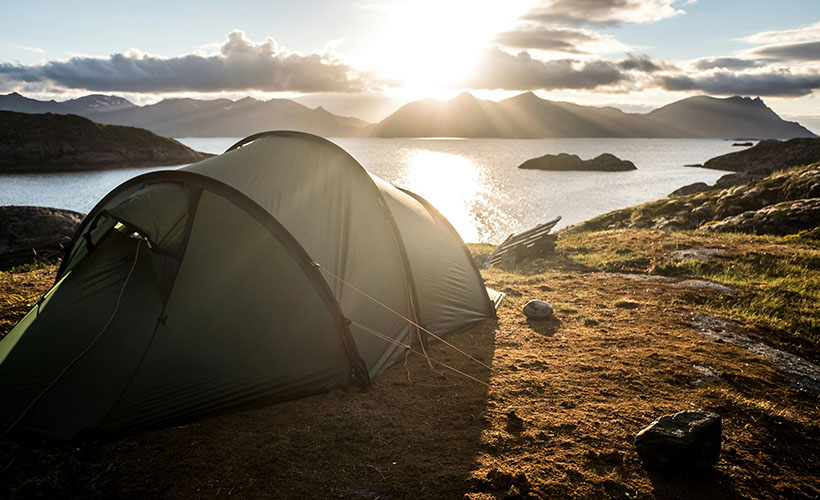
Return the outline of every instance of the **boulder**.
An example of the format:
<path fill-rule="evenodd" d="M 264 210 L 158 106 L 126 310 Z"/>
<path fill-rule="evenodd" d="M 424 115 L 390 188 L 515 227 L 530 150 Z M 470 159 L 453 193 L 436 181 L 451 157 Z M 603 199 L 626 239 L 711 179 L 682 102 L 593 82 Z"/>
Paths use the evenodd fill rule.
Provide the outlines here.
<path fill-rule="evenodd" d="M 74 211 L 52 208 L 28 206 L 0 206 L 0 267 L 5 268 L 32 262 L 39 258 L 45 258 L 49 256 L 57 257 L 70 242 L 76 230 L 84 218 L 83 214 Z"/>
<path fill-rule="evenodd" d="M 528 319 L 535 320 L 543 320 L 552 317 L 554 313 L 553 308 L 546 302 L 539 300 L 530 300 L 523 308 L 523 312 Z"/>
<path fill-rule="evenodd" d="M 579 156 L 562 153 L 556 155 L 547 154 L 541 157 L 530 159 L 521 164 L 518 168 L 525 169 L 531 169 L 555 171 L 619 171 L 636 170 L 635 165 L 630 161 L 620 159 L 611 154 L 607 153 L 602 154 L 590 160 L 582 160 Z"/>
<path fill-rule="evenodd" d="M 721 417 L 715 413 L 696 411 L 682 411 L 672 415 L 662 416 L 640 431 L 635 438 L 636 451 L 645 467 L 682 471 L 712 467 L 720 456 L 722 425 Z"/>
<path fill-rule="evenodd" d="M 697 183 L 690 184 L 677 189 L 668 196 L 683 196 L 700 192 L 706 191 L 715 188 L 703 182 L 695 182 Z"/>

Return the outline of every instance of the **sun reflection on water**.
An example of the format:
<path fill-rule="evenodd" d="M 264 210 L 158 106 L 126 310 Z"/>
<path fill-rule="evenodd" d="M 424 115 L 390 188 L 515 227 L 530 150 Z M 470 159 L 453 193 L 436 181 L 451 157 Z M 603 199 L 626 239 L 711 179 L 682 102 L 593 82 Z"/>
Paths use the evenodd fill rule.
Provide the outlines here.
<path fill-rule="evenodd" d="M 486 204 L 489 187 L 483 180 L 479 168 L 467 158 L 454 154 L 415 149 L 407 152 L 404 159 L 407 166 L 398 184 L 422 196 L 440 211 L 450 222 L 466 242 L 480 241 L 483 235 L 479 234 L 477 217 L 480 207 Z"/>

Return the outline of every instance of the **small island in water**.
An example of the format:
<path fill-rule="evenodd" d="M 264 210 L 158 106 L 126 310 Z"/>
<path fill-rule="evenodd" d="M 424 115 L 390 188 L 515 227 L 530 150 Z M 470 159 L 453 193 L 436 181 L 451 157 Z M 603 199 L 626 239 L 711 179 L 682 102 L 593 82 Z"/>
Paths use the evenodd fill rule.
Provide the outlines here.
<path fill-rule="evenodd" d="M 590 160 L 583 160 L 577 155 L 572 155 L 564 153 L 556 155 L 548 154 L 541 157 L 529 159 L 517 167 L 523 169 L 530 169 L 556 171 L 621 171 L 636 170 L 635 165 L 630 161 L 626 160 L 622 160 L 613 155 L 608 153 L 604 153 Z"/>
<path fill-rule="evenodd" d="M 0 171 L 84 170 L 188 164 L 203 160 L 213 155 L 198 152 L 172 139 L 160 136 L 141 128 L 100 124 L 76 115 L 34 114 L 0 111 Z"/>

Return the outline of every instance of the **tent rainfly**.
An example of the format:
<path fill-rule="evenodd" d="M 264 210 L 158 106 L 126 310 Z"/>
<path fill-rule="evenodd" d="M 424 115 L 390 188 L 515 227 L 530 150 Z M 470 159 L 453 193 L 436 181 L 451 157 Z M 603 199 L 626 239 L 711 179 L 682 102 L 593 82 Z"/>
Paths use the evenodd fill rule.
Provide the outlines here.
<path fill-rule="evenodd" d="M 0 428 L 67 439 L 85 431 L 122 432 L 259 403 L 286 400 L 348 384 L 369 385 L 371 379 L 403 356 L 408 346 L 425 342 L 428 331 L 440 337 L 495 315 L 495 307 L 466 247 L 446 219 L 422 198 L 373 176 L 339 146 L 313 135 L 293 132 L 270 132 L 247 137 L 221 155 L 175 171 L 156 171 L 133 178 L 110 192 L 86 217 L 61 263 L 55 285 L 0 343 Z"/>

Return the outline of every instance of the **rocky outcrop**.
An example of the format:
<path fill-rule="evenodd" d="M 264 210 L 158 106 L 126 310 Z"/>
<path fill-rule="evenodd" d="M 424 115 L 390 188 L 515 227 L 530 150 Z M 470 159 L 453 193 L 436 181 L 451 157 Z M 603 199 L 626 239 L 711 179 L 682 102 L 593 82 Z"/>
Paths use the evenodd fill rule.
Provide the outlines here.
<path fill-rule="evenodd" d="M 735 216 L 729 217 L 714 223 L 702 226 L 699 230 L 710 232 L 737 232 L 759 234 L 788 235 L 811 229 L 817 226 L 820 219 L 820 198 L 786 201 L 762 208 L 758 210 L 750 210 Z"/>
<path fill-rule="evenodd" d="M 195 151 L 172 139 L 162 137 L 143 129 L 99 124 L 76 115 L 32 114 L 0 111 L 0 171 L 105 169 L 141 166 L 179 165 L 196 162 L 212 156 Z"/>
<path fill-rule="evenodd" d="M 820 138 L 799 138 L 786 141 L 770 140 L 763 140 L 753 147 L 713 158 L 703 164 L 703 168 L 741 172 L 762 175 L 766 175 L 780 169 L 809 164 L 820 161 Z"/>
<path fill-rule="evenodd" d="M 0 206 L 0 268 L 6 268 L 51 257 L 56 258 L 60 256 L 63 250 L 70 242 L 77 228 L 85 216 L 77 212 L 52 208 L 25 206 Z"/>
<path fill-rule="evenodd" d="M 590 160 L 582 160 L 579 156 L 562 153 L 556 155 L 547 154 L 541 157 L 530 159 L 521 164 L 518 168 L 525 169 L 531 169 L 555 171 L 621 171 L 636 170 L 635 165 L 630 161 L 620 159 L 611 154 L 607 153 L 602 154 Z"/>
<path fill-rule="evenodd" d="M 602 215 L 566 230 L 573 232 L 588 230 L 638 228 L 679 230 L 728 231 L 780 235 L 800 234 L 808 239 L 820 234 L 820 163 L 778 172 L 737 186 L 678 195 Z"/>

